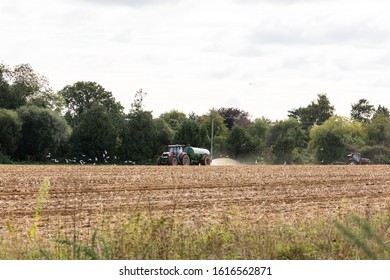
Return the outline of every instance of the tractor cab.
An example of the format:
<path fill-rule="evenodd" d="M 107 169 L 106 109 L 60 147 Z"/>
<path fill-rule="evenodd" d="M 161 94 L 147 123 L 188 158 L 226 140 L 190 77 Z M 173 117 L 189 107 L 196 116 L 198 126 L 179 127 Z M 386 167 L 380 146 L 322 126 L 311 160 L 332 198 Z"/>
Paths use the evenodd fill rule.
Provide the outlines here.
<path fill-rule="evenodd" d="M 367 158 L 362 158 L 361 154 L 358 152 L 352 152 L 354 153 L 350 153 L 347 157 L 347 164 L 352 165 L 362 165 L 369 164 L 371 163 L 369 159 Z"/>
<path fill-rule="evenodd" d="M 165 153 L 172 153 L 177 157 L 178 157 L 182 154 L 183 150 L 183 146 L 181 145 L 167 145 L 164 150 Z"/>
<path fill-rule="evenodd" d="M 359 153 L 354 153 L 353 152 L 352 157 L 355 161 L 360 162 L 361 160 L 361 154 Z"/>

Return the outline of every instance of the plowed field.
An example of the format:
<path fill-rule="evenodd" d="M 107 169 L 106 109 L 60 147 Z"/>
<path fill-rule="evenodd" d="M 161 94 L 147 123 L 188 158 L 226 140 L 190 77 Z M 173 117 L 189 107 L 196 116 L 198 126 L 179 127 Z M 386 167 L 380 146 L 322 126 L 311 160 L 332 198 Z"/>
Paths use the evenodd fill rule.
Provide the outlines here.
<path fill-rule="evenodd" d="M 114 219 L 135 211 L 145 211 L 152 215 L 174 216 L 178 220 L 194 224 L 217 223 L 225 219 L 242 218 L 271 224 L 275 221 L 290 222 L 301 220 L 317 219 L 324 216 L 343 216 L 351 213 L 368 215 L 372 213 L 385 212 L 390 208 L 390 166 L 191 166 L 187 167 L 141 166 L 50 166 L 0 166 L 0 232 L 5 231 L 6 223 L 10 221 L 15 229 L 25 233 L 31 226 L 35 212 L 35 206 L 41 184 L 47 177 L 50 183 L 49 191 L 40 214 L 39 231 L 50 235 L 62 230 L 76 231 L 82 236 L 87 236 L 102 219 L 103 214 L 109 213 Z"/>

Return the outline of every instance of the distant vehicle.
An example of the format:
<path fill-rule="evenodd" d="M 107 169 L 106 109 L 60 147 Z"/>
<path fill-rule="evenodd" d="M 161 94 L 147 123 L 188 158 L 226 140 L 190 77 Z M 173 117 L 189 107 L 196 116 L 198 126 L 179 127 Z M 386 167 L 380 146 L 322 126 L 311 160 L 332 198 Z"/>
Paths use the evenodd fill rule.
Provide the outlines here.
<path fill-rule="evenodd" d="M 363 158 L 360 153 L 356 152 L 353 152 L 349 154 L 348 153 L 347 160 L 346 164 L 351 165 L 366 165 L 371 163 L 370 159 L 366 158 Z"/>
<path fill-rule="evenodd" d="M 211 158 L 209 150 L 202 148 L 192 147 L 189 145 L 186 146 L 177 144 L 175 145 L 169 145 L 165 146 L 164 151 L 161 156 L 157 160 L 157 165 L 200 165 L 198 164 L 205 165 L 211 165 Z"/>

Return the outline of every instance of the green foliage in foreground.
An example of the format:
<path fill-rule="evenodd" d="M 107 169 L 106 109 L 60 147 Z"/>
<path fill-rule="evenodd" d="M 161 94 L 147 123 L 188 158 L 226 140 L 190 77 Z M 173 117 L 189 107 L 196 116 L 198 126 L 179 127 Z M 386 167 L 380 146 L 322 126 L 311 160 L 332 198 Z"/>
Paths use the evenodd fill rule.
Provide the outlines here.
<path fill-rule="evenodd" d="M 317 259 L 390 259 L 390 246 L 384 241 L 389 239 L 388 228 L 390 224 L 389 214 L 372 222 L 353 216 L 341 221 L 323 220 L 316 223 L 306 223 L 289 225 L 277 224 L 273 226 L 242 220 L 238 217 L 231 218 L 221 223 L 201 226 L 185 222 L 180 223 L 174 219 L 161 217 L 151 218 L 148 214 L 131 214 L 120 222 L 115 222 L 106 215 L 102 224 L 93 230 L 88 241 L 84 241 L 73 239 L 67 239 L 59 233 L 57 237 L 47 238 L 39 235 L 39 230 L 36 231 L 34 240 L 23 237 L 15 232 L 11 221 L 7 221 L 6 228 L 9 238 L 0 238 L 0 259 L 133 259 L 137 260 L 146 259 L 162 260 L 177 259 L 201 260 L 206 259 L 274 259 L 279 260 L 290 259 L 294 260 Z"/>

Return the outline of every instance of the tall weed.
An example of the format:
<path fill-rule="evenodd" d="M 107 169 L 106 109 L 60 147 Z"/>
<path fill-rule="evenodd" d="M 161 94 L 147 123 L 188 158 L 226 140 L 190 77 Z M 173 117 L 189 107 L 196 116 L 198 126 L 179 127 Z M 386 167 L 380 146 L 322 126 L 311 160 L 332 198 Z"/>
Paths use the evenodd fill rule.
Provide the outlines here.
<path fill-rule="evenodd" d="M 340 231 L 344 238 L 350 242 L 363 253 L 365 258 L 373 260 L 382 259 L 390 259 L 390 246 L 387 241 L 385 241 L 384 236 L 381 236 L 377 233 L 381 230 L 375 227 L 375 225 L 371 224 L 367 221 L 357 216 L 351 216 L 346 220 L 344 224 L 337 221 L 335 221 L 335 227 Z"/>
<path fill-rule="evenodd" d="M 35 214 L 32 226 L 31 227 L 28 231 L 28 236 L 31 241 L 35 236 L 36 231 L 38 227 L 40 216 L 40 212 L 42 208 L 46 198 L 49 188 L 49 180 L 47 177 L 40 186 L 38 198 L 37 197 L 35 208 Z"/>

